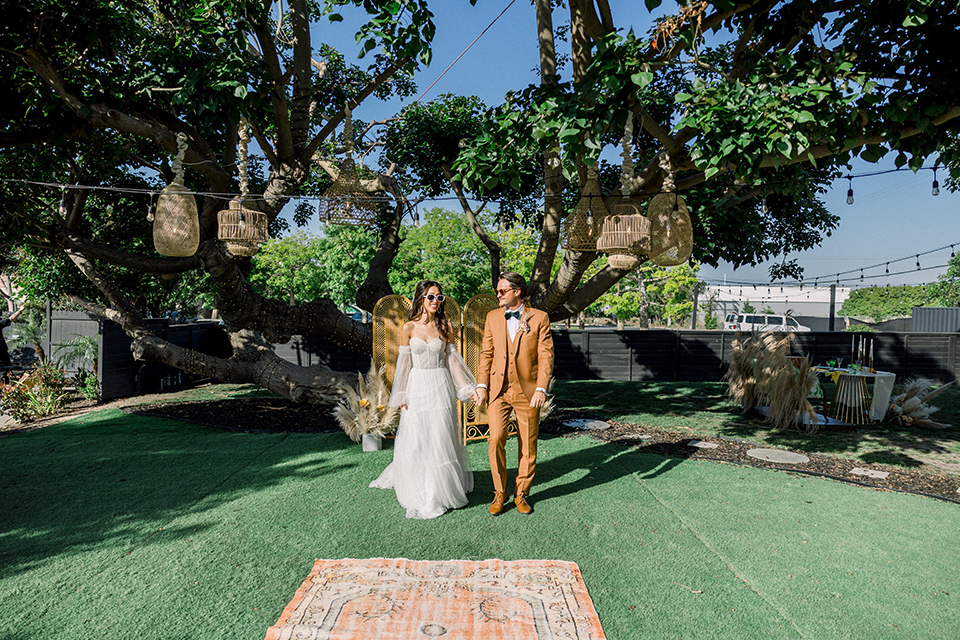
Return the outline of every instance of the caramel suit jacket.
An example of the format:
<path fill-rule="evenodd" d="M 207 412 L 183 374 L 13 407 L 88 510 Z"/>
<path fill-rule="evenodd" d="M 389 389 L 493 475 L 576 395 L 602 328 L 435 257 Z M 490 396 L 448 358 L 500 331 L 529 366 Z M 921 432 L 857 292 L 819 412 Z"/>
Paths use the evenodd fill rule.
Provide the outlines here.
<path fill-rule="evenodd" d="M 511 343 L 503 308 L 493 309 L 487 316 L 479 362 L 478 383 L 486 384 L 489 390 L 489 400 L 495 400 L 509 383 L 511 369 L 528 399 L 532 397 L 537 387 L 548 389 L 553 372 L 554 358 L 553 342 L 548 315 L 541 310 L 529 308 L 525 304 L 520 329 Z M 524 331 L 524 324 L 529 327 L 529 331 Z"/>

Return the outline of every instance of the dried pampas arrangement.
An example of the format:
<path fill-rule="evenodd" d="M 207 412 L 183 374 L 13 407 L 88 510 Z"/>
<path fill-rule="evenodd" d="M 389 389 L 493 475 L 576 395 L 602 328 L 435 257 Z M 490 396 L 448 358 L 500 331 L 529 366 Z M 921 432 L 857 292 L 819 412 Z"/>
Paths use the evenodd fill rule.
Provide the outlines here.
<path fill-rule="evenodd" d="M 370 370 L 365 377 L 362 373 L 358 377 L 357 389 L 349 386 L 341 386 L 342 394 L 340 401 L 333 409 L 333 413 L 346 434 L 355 442 L 360 442 L 363 435 L 376 435 L 381 437 L 393 433 L 399 424 L 400 412 L 399 407 L 389 407 L 390 390 L 387 385 L 384 368 L 377 369 L 375 364 L 371 364 Z"/>
<path fill-rule="evenodd" d="M 955 380 L 943 385 L 931 392 L 927 391 L 932 384 L 929 379 L 915 378 L 906 381 L 902 393 L 891 399 L 891 404 L 886 413 L 885 420 L 898 423 L 907 426 L 916 426 L 934 428 L 945 428 L 950 426 L 949 424 L 936 422 L 930 419 L 931 415 L 940 409 L 925 404 L 955 383 Z"/>
<path fill-rule="evenodd" d="M 819 419 L 808 397 L 817 384 L 817 378 L 807 358 L 791 359 L 792 342 L 795 338 L 794 334 L 766 332 L 762 334 L 754 333 L 740 336 L 734 341 L 730 366 L 722 379 L 728 383 L 728 395 L 747 412 L 759 406 L 768 406 L 767 419 L 776 429 L 799 428 L 809 432 L 817 431 Z"/>

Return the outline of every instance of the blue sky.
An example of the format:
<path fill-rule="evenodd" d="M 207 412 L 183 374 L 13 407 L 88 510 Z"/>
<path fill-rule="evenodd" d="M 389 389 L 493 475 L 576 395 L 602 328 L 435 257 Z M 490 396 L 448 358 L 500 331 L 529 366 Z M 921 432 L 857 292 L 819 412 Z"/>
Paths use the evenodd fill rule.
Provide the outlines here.
<path fill-rule="evenodd" d="M 846 205 L 847 179 L 837 181 L 823 199 L 830 211 L 841 218 L 839 228 L 816 249 L 788 256 L 805 268 L 805 279 L 811 283 L 819 277 L 820 284 L 836 282 L 838 272 L 843 286 L 918 284 L 934 281 L 946 268 L 926 269 L 934 265 L 945 265 L 950 257 L 952 242 L 960 251 L 960 195 L 942 188 L 939 197 L 931 196 L 932 170 L 906 171 L 874 176 L 862 175 L 894 169 L 892 161 L 871 164 L 857 161 L 852 169 L 855 204 Z M 431 4 L 437 27 L 432 65 L 416 74 L 419 91 L 424 91 L 509 4 L 507 10 L 422 99 L 428 101 L 446 93 L 476 95 L 492 106 L 501 102 L 505 93 L 539 82 L 537 37 L 534 8 L 528 0 L 480 0 L 474 8 L 465 0 L 441 0 Z M 712 283 L 727 281 L 769 283 L 767 265 L 736 269 L 722 263 L 718 268 L 702 267 L 700 276 Z M 645 32 L 649 23 L 642 0 L 610 0 L 616 24 L 632 24 L 636 31 Z M 315 37 L 333 44 L 348 57 L 357 50 L 350 29 L 340 26 L 315 33 Z M 414 98 L 383 103 L 370 100 L 357 111 L 357 116 L 367 120 L 392 116 Z M 916 270 L 917 255 L 942 247 L 947 249 L 919 257 L 922 270 Z M 565 22 L 564 11 L 555 12 L 555 26 Z M 567 43 L 558 43 L 558 52 L 569 52 Z M 890 274 L 907 271 L 898 275 L 885 276 L 888 261 Z M 452 207 L 452 202 L 438 202 L 439 206 Z M 860 269 L 864 269 L 864 282 L 860 283 Z M 942 186 L 945 171 L 938 175 Z"/>

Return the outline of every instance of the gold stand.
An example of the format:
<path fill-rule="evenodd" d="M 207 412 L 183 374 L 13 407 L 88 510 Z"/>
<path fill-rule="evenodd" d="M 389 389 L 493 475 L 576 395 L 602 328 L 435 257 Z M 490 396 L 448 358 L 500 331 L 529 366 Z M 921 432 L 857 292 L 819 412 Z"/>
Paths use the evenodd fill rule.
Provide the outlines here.
<path fill-rule="evenodd" d="M 869 415 L 870 398 L 865 377 L 841 375 L 838 380 L 831 403 L 831 407 L 834 418 L 842 422 L 857 425 L 867 424 L 870 422 Z"/>

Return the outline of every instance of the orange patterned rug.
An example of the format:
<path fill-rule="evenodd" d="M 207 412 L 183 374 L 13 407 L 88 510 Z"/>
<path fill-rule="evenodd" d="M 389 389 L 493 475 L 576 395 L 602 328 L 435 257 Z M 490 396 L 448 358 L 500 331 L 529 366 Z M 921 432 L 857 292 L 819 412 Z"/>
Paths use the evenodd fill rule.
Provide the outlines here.
<path fill-rule="evenodd" d="M 473 640 L 538 640 L 549 638 L 606 639 L 576 563 L 551 560 L 418 561 L 379 558 L 361 559 L 318 560 L 275 626 L 269 628 L 265 640 L 407 640 L 434 638 Z"/>

